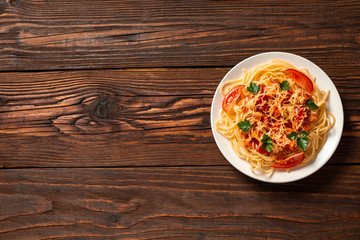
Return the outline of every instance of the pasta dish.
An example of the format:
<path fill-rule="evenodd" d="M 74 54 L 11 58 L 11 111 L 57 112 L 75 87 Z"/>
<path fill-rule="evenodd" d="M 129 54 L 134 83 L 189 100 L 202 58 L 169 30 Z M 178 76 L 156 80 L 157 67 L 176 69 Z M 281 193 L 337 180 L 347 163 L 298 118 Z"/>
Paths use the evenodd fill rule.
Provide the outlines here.
<path fill-rule="evenodd" d="M 245 71 L 244 75 L 239 79 L 223 84 L 220 89 L 224 97 L 222 104 L 221 117 L 215 124 L 217 131 L 229 139 L 234 150 L 237 155 L 251 164 L 252 171 L 258 169 L 265 173 L 270 173 L 277 168 L 289 169 L 298 165 L 304 165 L 314 159 L 326 141 L 327 131 L 335 124 L 335 118 L 331 113 L 326 111 L 326 100 L 330 91 L 321 91 L 315 83 L 315 79 L 311 79 L 309 71 L 305 69 L 299 69 L 284 60 L 273 60 L 267 63 L 250 70 Z"/>

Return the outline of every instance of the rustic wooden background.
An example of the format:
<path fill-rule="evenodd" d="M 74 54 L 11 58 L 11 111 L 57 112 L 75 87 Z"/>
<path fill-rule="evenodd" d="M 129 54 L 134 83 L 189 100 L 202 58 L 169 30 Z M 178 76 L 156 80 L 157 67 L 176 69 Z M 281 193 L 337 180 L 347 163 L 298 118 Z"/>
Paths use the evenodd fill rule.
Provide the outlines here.
<path fill-rule="evenodd" d="M 117 0 L 0 0 L 0 239 L 360 239 L 360 1 L 251 1 Z M 268 184 L 251 179 L 235 170 L 222 156 L 213 139 L 210 126 L 210 106 L 215 89 L 224 75 L 238 62 L 252 55 L 268 51 L 283 51 L 298 54 L 314 62 L 328 74 L 338 89 L 343 102 L 345 118 L 344 132 L 339 147 L 328 163 L 314 175 L 296 182 L 285 184 Z"/>

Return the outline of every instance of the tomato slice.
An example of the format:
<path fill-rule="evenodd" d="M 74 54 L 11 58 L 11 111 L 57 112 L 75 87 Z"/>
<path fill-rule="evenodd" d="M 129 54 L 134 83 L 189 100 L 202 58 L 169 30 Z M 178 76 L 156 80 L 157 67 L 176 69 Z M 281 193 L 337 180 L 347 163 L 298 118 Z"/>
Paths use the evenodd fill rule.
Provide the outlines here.
<path fill-rule="evenodd" d="M 251 147 L 253 146 L 259 153 L 264 154 L 269 153 L 264 149 L 262 148 L 259 142 L 256 138 L 252 138 L 246 145 L 247 147 Z"/>
<path fill-rule="evenodd" d="M 280 162 L 278 162 L 272 165 L 272 167 L 277 168 L 288 168 L 296 166 L 300 164 L 305 158 L 305 154 L 304 152 L 300 152 L 302 153 L 295 154 L 287 158 Z"/>
<path fill-rule="evenodd" d="M 270 153 L 268 152 L 263 148 L 261 147 L 263 146 L 259 146 L 257 150 L 259 153 L 263 154 Z"/>
<path fill-rule="evenodd" d="M 222 107 L 225 112 L 228 112 L 233 106 L 236 102 L 236 101 L 241 95 L 241 91 L 244 86 L 242 85 L 240 85 L 233 88 L 228 92 L 224 98 L 222 103 Z"/>
<path fill-rule="evenodd" d="M 311 80 L 311 79 L 301 72 L 297 70 L 293 69 L 288 69 L 284 71 L 295 81 L 295 83 L 301 87 L 306 91 L 310 93 L 314 92 L 313 91 L 313 84 Z"/>

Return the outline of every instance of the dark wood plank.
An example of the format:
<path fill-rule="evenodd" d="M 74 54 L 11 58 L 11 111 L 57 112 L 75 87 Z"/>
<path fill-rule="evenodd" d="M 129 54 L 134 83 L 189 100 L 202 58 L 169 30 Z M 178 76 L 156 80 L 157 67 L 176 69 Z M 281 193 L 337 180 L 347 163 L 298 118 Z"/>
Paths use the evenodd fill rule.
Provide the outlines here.
<path fill-rule="evenodd" d="M 129 168 L 111 169 L 0 169 L 0 239 L 115 239 L 210 239 L 358 239 L 360 229 L 360 199 L 359 194 L 360 166 L 327 166 L 312 176 L 294 183 L 284 184 L 262 184 L 239 173 L 231 167 L 218 167 Z"/>
<path fill-rule="evenodd" d="M 182 165 L 221 165 L 228 164 L 216 146 L 210 129 L 210 108 L 213 94 L 223 75 L 227 72 L 228 68 L 200 68 L 196 69 L 158 69 L 104 70 L 20 73 L 0 73 L 0 168 L 25 167 L 124 166 L 147 166 L 161 165 L 165 166 Z M 359 105 L 352 99 L 360 97 L 353 94 L 352 88 L 347 86 L 339 78 L 339 89 L 346 104 L 346 122 L 343 139 L 338 150 L 330 162 L 335 163 L 358 163 L 360 137 L 359 124 Z M 358 85 L 358 81 L 353 83 L 352 87 Z"/>
<path fill-rule="evenodd" d="M 200 69 L 163 69 L 155 70 L 141 70 L 52 72 L 28 73 L 3 73 L 1 77 L 2 81 L 0 85 L 2 104 L 0 108 L 1 130 L 1 167 L 40 166 L 89 166 L 176 165 L 225 163 L 213 140 L 209 123 L 209 110 L 214 90 L 224 71 L 214 69 L 207 71 Z"/>
<path fill-rule="evenodd" d="M 0 70 L 6 71 L 25 70 L 104 68 L 143 67 L 218 66 L 231 66 L 243 59 L 257 53 L 268 51 L 286 51 L 299 54 L 321 65 L 355 67 L 359 66 L 360 2 L 355 0 L 339 1 L 241 1 L 232 0 L 224 1 L 210 1 L 206 0 L 194 1 L 160 1 L 144 0 L 140 1 L 94 0 L 51 0 L 9 0 L 0 2 Z"/>

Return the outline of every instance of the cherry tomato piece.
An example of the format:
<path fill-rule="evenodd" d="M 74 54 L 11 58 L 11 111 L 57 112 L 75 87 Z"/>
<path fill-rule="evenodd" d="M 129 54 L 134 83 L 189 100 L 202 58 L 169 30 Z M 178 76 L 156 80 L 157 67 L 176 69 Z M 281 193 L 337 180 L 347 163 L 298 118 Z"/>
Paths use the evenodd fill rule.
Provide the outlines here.
<path fill-rule="evenodd" d="M 233 106 L 236 102 L 236 101 L 241 95 L 242 89 L 245 87 L 242 85 L 240 85 L 233 88 L 228 92 L 224 98 L 222 103 L 222 107 L 225 112 L 228 112 Z"/>
<path fill-rule="evenodd" d="M 265 149 L 262 148 L 259 142 L 256 138 L 252 138 L 250 142 L 249 141 L 248 146 L 252 146 L 251 147 L 253 146 L 259 153 L 263 154 L 268 153 Z"/>
<path fill-rule="evenodd" d="M 295 83 L 301 87 L 306 91 L 310 93 L 314 92 L 313 91 L 313 84 L 311 80 L 311 79 L 301 72 L 297 70 L 293 69 L 288 69 L 284 71 L 295 81 Z"/>
<path fill-rule="evenodd" d="M 285 159 L 280 162 L 278 162 L 272 165 L 272 167 L 277 168 L 290 168 L 299 165 L 305 158 L 305 154 L 304 152 L 300 152 L 302 153 L 295 154 Z"/>
<path fill-rule="evenodd" d="M 263 148 L 261 147 L 263 146 L 259 146 L 257 150 L 258 152 L 262 154 L 268 153 L 270 152 L 268 152 Z"/>

